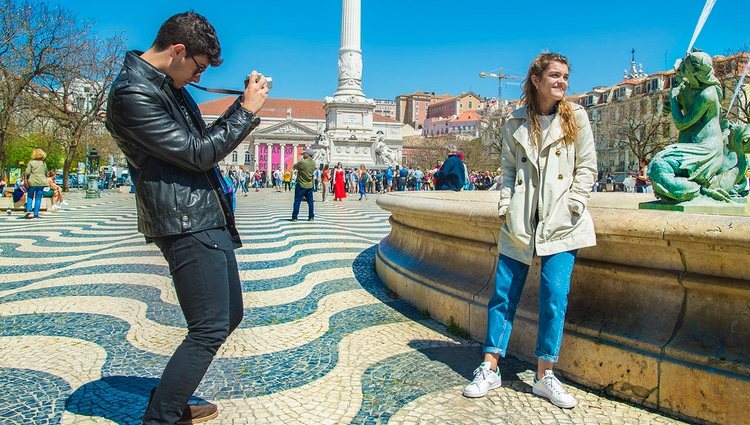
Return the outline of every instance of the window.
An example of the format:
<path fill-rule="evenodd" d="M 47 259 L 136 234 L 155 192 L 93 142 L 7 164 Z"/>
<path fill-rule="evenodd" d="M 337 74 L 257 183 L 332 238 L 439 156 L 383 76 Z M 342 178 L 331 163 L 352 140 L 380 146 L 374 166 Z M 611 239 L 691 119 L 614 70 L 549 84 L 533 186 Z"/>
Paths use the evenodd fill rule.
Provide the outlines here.
<path fill-rule="evenodd" d="M 469 101 L 468 106 L 469 109 L 472 109 L 473 105 L 472 107 L 473 104 L 472 101 Z"/>
<path fill-rule="evenodd" d="M 649 92 L 659 90 L 659 79 L 657 78 L 653 78 L 655 79 L 650 80 L 649 87 Z"/>
<path fill-rule="evenodd" d="M 249 151 L 245 151 L 244 160 L 244 161 L 246 164 L 251 162 L 251 158 L 250 153 Z"/>
<path fill-rule="evenodd" d="M 234 151 L 232 154 L 232 163 L 237 163 L 238 159 L 238 155 L 237 151 Z"/>

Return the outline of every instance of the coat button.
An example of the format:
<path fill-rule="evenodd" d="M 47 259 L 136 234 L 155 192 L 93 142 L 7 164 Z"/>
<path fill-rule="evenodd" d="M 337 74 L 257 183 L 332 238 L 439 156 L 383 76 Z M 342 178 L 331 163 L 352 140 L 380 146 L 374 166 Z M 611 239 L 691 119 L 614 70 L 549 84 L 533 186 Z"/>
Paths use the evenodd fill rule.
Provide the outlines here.
<path fill-rule="evenodd" d="M 559 157 L 561 155 L 561 151 L 560 150 L 556 150 L 555 155 Z"/>
<path fill-rule="evenodd" d="M 522 157 L 521 161 L 524 162 L 528 161 L 527 160 L 527 158 L 526 157 Z"/>
<path fill-rule="evenodd" d="M 184 222 L 188 222 L 189 219 L 187 215 L 183 215 L 182 217 L 182 221 Z"/>
<path fill-rule="evenodd" d="M 561 174 L 558 175 L 558 180 L 562 180 L 563 179 L 563 175 Z"/>

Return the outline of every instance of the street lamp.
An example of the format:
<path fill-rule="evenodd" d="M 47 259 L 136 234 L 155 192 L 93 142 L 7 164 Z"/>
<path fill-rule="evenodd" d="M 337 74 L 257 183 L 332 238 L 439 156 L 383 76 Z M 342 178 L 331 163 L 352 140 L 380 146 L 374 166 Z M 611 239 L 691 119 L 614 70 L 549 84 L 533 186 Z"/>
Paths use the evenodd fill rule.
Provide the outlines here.
<path fill-rule="evenodd" d="M 87 183 L 86 198 L 96 198 L 100 197 L 100 193 L 98 184 L 99 176 L 98 172 L 99 168 L 99 156 L 95 147 L 89 150 L 86 156 L 87 158 L 89 175 L 87 177 Z"/>

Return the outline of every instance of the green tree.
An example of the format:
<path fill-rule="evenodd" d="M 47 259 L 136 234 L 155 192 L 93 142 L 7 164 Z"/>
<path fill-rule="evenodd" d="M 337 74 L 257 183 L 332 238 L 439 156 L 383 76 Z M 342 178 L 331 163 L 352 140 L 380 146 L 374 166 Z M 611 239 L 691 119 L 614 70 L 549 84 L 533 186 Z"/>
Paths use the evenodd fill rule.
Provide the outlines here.
<path fill-rule="evenodd" d="M 43 78 L 58 74 L 69 64 L 74 63 L 82 38 L 81 26 L 72 14 L 58 6 L 53 8 L 42 2 L 19 2 L 15 0 L 0 0 L 0 170 L 6 169 L 6 143 L 13 130 L 21 130 L 19 117 L 23 115 L 25 105 L 22 99 Z"/>

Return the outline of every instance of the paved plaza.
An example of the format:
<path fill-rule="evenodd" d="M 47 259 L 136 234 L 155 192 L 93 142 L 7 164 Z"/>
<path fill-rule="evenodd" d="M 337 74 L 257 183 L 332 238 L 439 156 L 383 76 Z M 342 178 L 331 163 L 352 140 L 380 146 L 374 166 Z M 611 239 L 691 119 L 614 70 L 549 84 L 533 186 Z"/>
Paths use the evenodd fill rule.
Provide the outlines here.
<path fill-rule="evenodd" d="M 532 365 L 509 357 L 500 367 L 505 385 L 482 399 L 466 399 L 460 394 L 481 357 L 481 345 L 456 336 L 385 289 L 373 271 L 376 243 L 389 233 L 388 214 L 377 207 L 374 196 L 363 202 L 350 197 L 343 202 L 316 202 L 316 221 L 289 222 L 292 195 L 265 190 L 238 198 L 238 225 L 245 246 L 237 252 L 244 292 L 245 320 L 221 349 L 193 400 L 218 403 L 221 415 L 208 424 L 616 424 L 679 423 L 671 418 L 564 383 L 580 402 L 576 409 L 562 410 L 531 394 Z M 93 423 L 137 424 L 169 355 L 184 337 L 185 326 L 164 259 L 153 244 L 147 245 L 136 229 L 136 213 L 133 195 L 112 191 L 95 200 L 83 199 L 82 192 L 68 194 L 69 208 L 53 213 L 41 213 L 41 220 L 24 220 L 19 211 L 0 219 L 0 424 Z M 299 217 L 306 218 L 305 203 Z"/>

